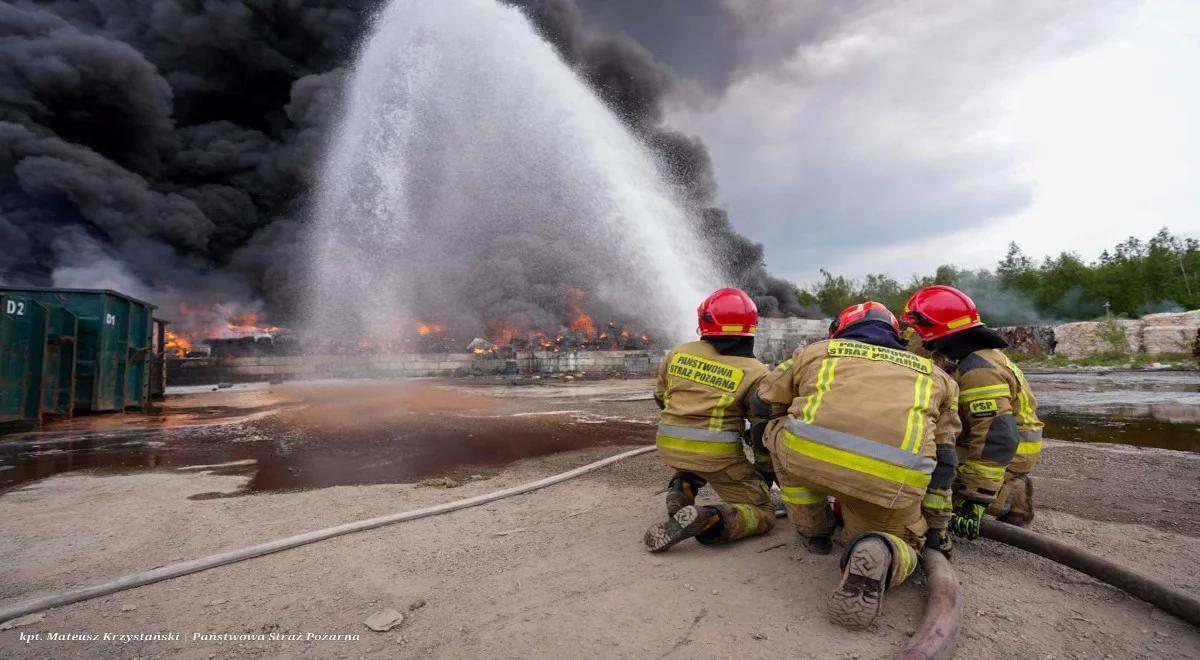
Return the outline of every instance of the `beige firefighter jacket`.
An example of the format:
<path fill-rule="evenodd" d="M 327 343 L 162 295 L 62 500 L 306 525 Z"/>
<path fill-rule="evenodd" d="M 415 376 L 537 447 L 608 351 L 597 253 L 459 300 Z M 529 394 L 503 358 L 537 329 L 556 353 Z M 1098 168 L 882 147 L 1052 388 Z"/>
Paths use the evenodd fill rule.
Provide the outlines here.
<path fill-rule="evenodd" d="M 901 509 L 920 501 L 931 528 L 944 529 L 951 515 L 950 488 L 953 482 L 956 462 L 953 443 L 961 428 L 957 412 L 958 388 L 952 379 L 932 362 L 907 351 L 876 346 L 857 341 L 833 339 L 800 348 L 760 385 L 757 396 L 771 407 L 772 415 L 781 415 L 767 427 L 776 467 L 804 477 L 818 486 L 891 509 Z"/>
<path fill-rule="evenodd" d="M 660 368 L 654 395 L 662 407 L 657 438 L 658 451 L 664 462 L 678 469 L 711 472 L 723 470 L 733 462 L 746 460 L 742 448 L 742 437 L 746 430 L 749 413 L 748 398 L 768 371 L 767 367 L 754 358 L 722 355 L 707 341 L 693 341 L 676 346 L 667 353 Z"/>
<path fill-rule="evenodd" d="M 964 429 L 957 442 L 959 463 L 955 495 L 987 503 L 994 500 L 1004 480 L 1006 471 L 1027 475 L 1033 468 L 1041 451 L 1043 423 L 1037 417 L 1037 401 L 1021 370 L 999 349 L 986 349 L 971 354 L 959 361 L 952 374 L 960 389 L 960 413 Z"/>

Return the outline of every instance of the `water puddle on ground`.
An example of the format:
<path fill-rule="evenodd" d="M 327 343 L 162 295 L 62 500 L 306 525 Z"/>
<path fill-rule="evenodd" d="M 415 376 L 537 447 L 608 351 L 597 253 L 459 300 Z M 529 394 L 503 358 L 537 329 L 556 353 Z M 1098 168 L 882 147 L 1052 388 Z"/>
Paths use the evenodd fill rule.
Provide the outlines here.
<path fill-rule="evenodd" d="M 202 466 L 216 474 L 249 476 L 249 481 L 241 491 L 211 496 L 368 484 L 411 482 L 425 477 L 449 475 L 463 478 L 472 473 L 532 457 L 592 447 L 651 443 L 654 437 L 651 425 L 616 420 L 602 425 L 570 415 L 505 417 L 441 416 L 411 414 L 401 420 L 371 425 L 300 425 L 282 415 L 232 424 L 159 430 L 86 433 L 45 434 L 0 443 L 0 492 L 60 473 L 88 471 L 104 475 L 152 470 L 190 471 L 191 466 Z"/>
<path fill-rule="evenodd" d="M 1172 423 L 1150 418 L 1125 418 L 1097 415 L 1086 415 L 1067 413 L 1051 413 L 1043 416 L 1046 425 L 1044 434 L 1048 438 L 1070 441 L 1112 443 L 1195 452 L 1200 452 L 1200 425 Z"/>
<path fill-rule="evenodd" d="M 1099 442 L 1200 452 L 1200 371 L 1172 372 L 1047 373 L 1029 374 L 1029 380 L 1039 400 L 1039 413 L 1046 425 L 1045 436 L 1053 439 L 1084 442 Z"/>

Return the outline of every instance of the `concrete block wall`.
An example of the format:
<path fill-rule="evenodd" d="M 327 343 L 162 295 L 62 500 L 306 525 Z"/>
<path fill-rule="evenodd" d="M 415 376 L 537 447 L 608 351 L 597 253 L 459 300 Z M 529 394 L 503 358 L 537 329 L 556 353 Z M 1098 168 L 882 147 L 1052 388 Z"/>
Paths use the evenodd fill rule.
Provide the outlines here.
<path fill-rule="evenodd" d="M 522 375 L 543 374 L 616 374 L 636 376 L 655 374 L 663 358 L 664 351 L 570 351 L 557 353 L 550 351 L 521 351 L 510 357 L 493 354 L 453 353 L 354 355 L 267 356 L 260 357 L 167 359 L 168 383 L 174 385 L 213 384 L 221 382 L 250 382 L 254 381 L 365 377 L 369 378 L 484 375 L 517 373 Z"/>
<path fill-rule="evenodd" d="M 1102 322 L 1081 322 L 1055 326 L 1054 333 L 1057 354 L 1075 358 L 1114 352 L 1131 354 L 1140 353 L 1159 355 L 1174 353 L 1190 353 L 1200 331 L 1200 309 L 1188 312 L 1151 314 L 1137 320 L 1117 320 Z M 1125 337 L 1116 346 L 1112 340 L 1113 327 L 1118 328 Z"/>

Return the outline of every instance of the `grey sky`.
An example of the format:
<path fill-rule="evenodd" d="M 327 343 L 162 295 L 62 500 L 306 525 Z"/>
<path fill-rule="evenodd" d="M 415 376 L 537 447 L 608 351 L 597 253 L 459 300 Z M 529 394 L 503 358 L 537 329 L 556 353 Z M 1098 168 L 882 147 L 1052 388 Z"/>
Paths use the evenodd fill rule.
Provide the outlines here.
<path fill-rule="evenodd" d="M 805 284 L 822 268 L 855 276 L 883 270 L 903 279 L 946 262 L 968 267 L 992 266 L 1012 239 L 1036 256 L 1072 249 L 1088 258 L 1130 234 L 1148 235 L 1163 224 L 1180 233 L 1200 234 L 1200 140 L 1186 119 L 1200 108 L 1194 85 L 1200 53 L 1200 4 L 1176 1 L 1081 0 L 1077 1 L 799 2 L 788 0 L 732 0 L 699 2 L 593 0 L 580 2 L 588 24 L 603 32 L 623 32 L 642 44 L 677 77 L 667 121 L 702 138 L 710 149 L 721 193 L 737 228 L 766 245 L 770 270 Z"/>

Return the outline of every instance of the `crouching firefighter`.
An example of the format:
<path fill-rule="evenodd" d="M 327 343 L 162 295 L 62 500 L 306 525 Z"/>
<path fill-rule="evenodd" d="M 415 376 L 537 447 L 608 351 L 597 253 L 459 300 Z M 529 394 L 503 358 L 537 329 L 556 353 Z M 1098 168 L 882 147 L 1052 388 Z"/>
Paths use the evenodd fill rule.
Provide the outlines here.
<path fill-rule="evenodd" d="M 1000 335 L 983 324 L 976 306 L 966 294 L 954 288 L 940 285 L 921 289 L 910 297 L 901 318 L 914 329 L 926 348 L 949 360 L 947 369 L 960 388 L 960 415 L 964 429 L 958 441 L 958 476 L 954 489 L 954 517 L 950 525 L 955 534 L 969 539 L 978 538 L 981 521 L 985 512 L 1004 522 L 1026 527 L 1034 517 L 1033 486 L 1029 476 L 1041 452 L 1043 423 L 1037 417 L 1037 401 L 1023 373 L 1002 351 L 1008 344 Z"/>
<path fill-rule="evenodd" d="M 765 433 L 788 516 L 810 553 L 829 554 L 837 522 L 826 502 L 829 495 L 839 500 L 843 526 L 837 540 L 846 546 L 841 559 L 842 577 L 828 604 L 831 620 L 849 628 L 866 628 L 880 612 L 883 592 L 904 582 L 915 570 L 920 550 L 927 544 L 948 554 L 952 544 L 947 529 L 951 514 L 951 489 L 957 465 L 953 441 L 960 431 L 956 384 L 930 360 L 903 350 L 897 318 L 881 303 L 867 302 L 845 309 L 830 326 L 830 339 L 797 349 L 791 360 L 765 378 L 753 400 L 754 414 L 772 416 Z"/>
<path fill-rule="evenodd" d="M 754 336 L 758 318 L 756 306 L 744 291 L 729 287 L 712 293 L 697 309 L 700 340 L 677 345 L 665 357 L 658 375 L 654 396 L 662 412 L 656 440 L 659 459 L 676 471 L 666 496 L 667 520 L 649 527 L 643 541 L 652 552 L 661 552 L 692 536 L 704 544 L 722 543 L 768 532 L 774 527 L 774 513 L 770 497 L 770 482 L 747 460 L 742 444 L 748 422 L 748 397 L 767 372 L 767 367 L 753 357 Z M 707 482 L 724 502 L 717 505 L 695 505 L 696 494 Z"/>

